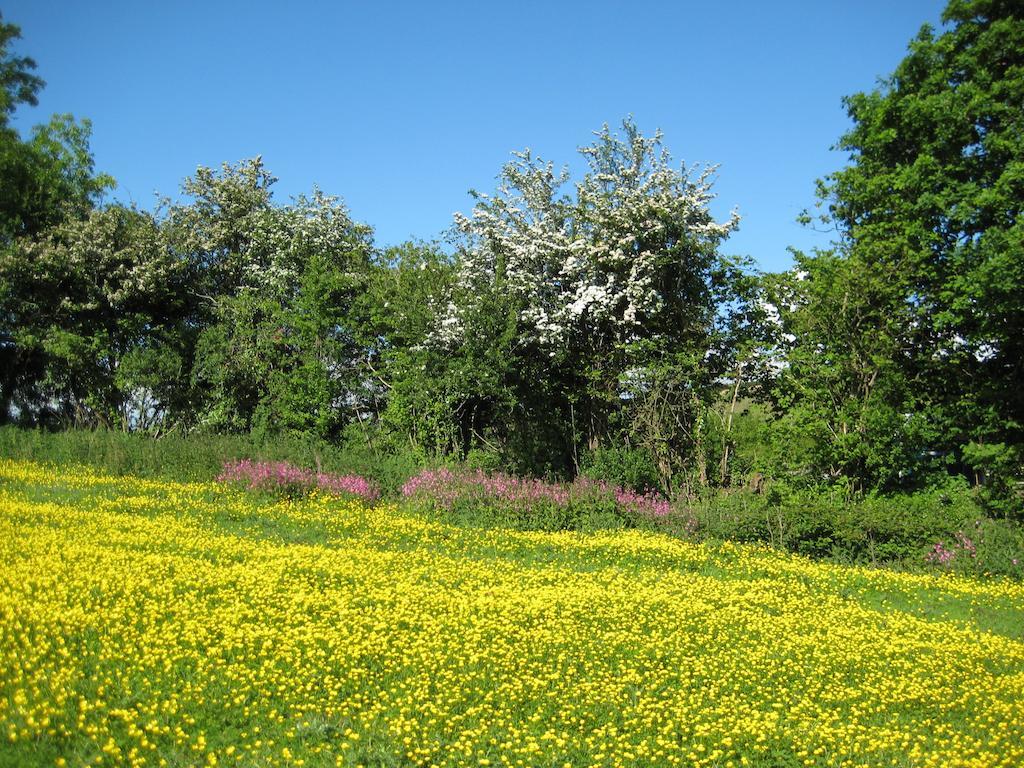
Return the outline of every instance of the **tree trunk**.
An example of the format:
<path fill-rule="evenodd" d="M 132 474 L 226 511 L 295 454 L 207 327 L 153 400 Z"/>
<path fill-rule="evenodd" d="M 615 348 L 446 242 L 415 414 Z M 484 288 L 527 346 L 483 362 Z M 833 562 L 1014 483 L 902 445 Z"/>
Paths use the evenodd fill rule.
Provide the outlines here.
<path fill-rule="evenodd" d="M 737 366 L 735 381 L 730 405 L 725 425 L 725 433 L 723 437 L 723 452 L 720 467 L 720 477 L 722 485 L 725 487 L 731 486 L 731 475 L 729 471 L 729 463 L 731 444 L 731 430 L 739 392 L 742 372 L 742 363 Z"/>

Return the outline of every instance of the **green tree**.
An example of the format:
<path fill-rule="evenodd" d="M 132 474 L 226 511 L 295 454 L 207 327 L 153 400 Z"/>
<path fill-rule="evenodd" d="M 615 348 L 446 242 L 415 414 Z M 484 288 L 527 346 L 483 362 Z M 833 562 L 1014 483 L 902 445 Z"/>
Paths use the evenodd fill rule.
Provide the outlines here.
<path fill-rule="evenodd" d="M 942 32 L 924 26 L 895 72 L 875 91 L 853 95 L 844 101 L 854 125 L 837 145 L 850 153 L 850 165 L 819 183 L 824 220 L 835 223 L 841 238 L 836 251 L 802 263 L 814 282 L 834 271 L 844 287 L 837 290 L 814 289 L 818 330 L 830 323 L 847 323 L 829 330 L 838 361 L 835 375 L 819 367 L 819 373 L 847 392 L 872 386 L 842 423 L 864 424 L 868 414 L 890 413 L 878 427 L 880 434 L 897 428 L 897 412 L 915 413 L 928 421 L 932 451 L 961 457 L 967 445 L 999 443 L 1016 452 L 1024 439 L 1024 228 L 1020 215 L 1024 193 L 1024 14 L 1019 3 L 1008 0 L 953 0 L 944 11 Z M 838 460 L 842 472 L 872 483 L 883 479 L 860 459 L 858 468 Z M 830 384 L 815 385 L 812 378 L 804 381 L 812 399 L 827 401 Z M 802 342 L 801 360 L 807 361 L 822 337 L 812 331 Z M 864 433 L 857 439 L 870 441 L 881 463 L 894 460 Z M 832 404 L 834 413 L 844 412 L 845 397 Z"/>
<path fill-rule="evenodd" d="M 9 124 L 18 105 L 35 105 L 44 82 L 33 73 L 37 63 L 29 57 L 15 55 L 10 48 L 20 37 L 20 28 L 0 20 L 0 196 L 0 257 L 10 280 L 0 280 L 0 423 L 11 417 L 13 404 L 21 403 L 24 417 L 41 411 L 46 399 L 39 384 L 47 373 L 47 358 L 31 331 L 54 307 L 36 292 L 32 282 L 14 278 L 23 273 L 25 254 L 17 240 L 45 236 L 48 230 L 69 221 L 85 219 L 103 194 L 114 183 L 108 176 L 95 174 L 93 158 L 89 148 L 90 122 L 77 122 L 69 115 L 55 115 L 46 124 L 35 126 L 26 140 Z M 32 291 L 31 296 L 18 293 L 24 289 Z M 45 283 L 47 276 L 40 273 L 39 280 Z M 32 301 L 45 302 L 34 308 Z"/>
<path fill-rule="evenodd" d="M 452 288 L 452 259 L 437 244 L 408 242 L 379 252 L 373 263 L 365 289 L 357 299 L 356 309 L 360 345 L 365 355 L 361 361 L 363 390 L 360 396 L 362 411 L 373 419 L 359 422 L 364 439 L 372 443 L 378 437 L 392 447 L 436 456 L 454 453 L 458 445 L 457 430 L 451 416 L 455 407 L 452 401 L 458 394 L 449 388 L 449 378 L 445 372 L 450 359 L 434 354 L 425 344 L 436 325 L 439 313 L 447 307 Z"/>
<path fill-rule="evenodd" d="M 578 471 L 581 453 L 632 439 L 657 456 L 664 487 L 671 490 L 674 477 L 699 454 L 703 418 L 720 376 L 732 366 L 726 331 L 738 297 L 733 282 L 738 265 L 720 255 L 720 245 L 739 222 L 737 215 L 718 223 L 709 212 L 713 169 L 674 168 L 659 134 L 645 137 L 629 119 L 618 134 L 605 126 L 592 144 L 580 149 L 589 167 L 571 195 L 561 191 L 571 178 L 525 150 L 503 169 L 496 195 L 478 195 L 472 215 L 455 217 L 460 240 L 450 301 L 427 342 L 449 361 L 463 360 L 467 393 L 459 402 L 460 414 L 471 413 L 469 430 L 509 452 L 557 471 Z"/>
<path fill-rule="evenodd" d="M 45 83 L 32 72 L 37 65 L 32 58 L 14 55 L 9 46 L 20 37 L 20 27 L 3 22 L 0 16 L 0 180 L 0 247 L 8 245 L 14 237 L 32 236 L 70 217 L 84 217 L 114 181 L 107 175 L 95 175 L 93 158 L 89 149 L 90 121 L 77 122 L 69 115 L 55 115 L 45 124 L 36 126 L 28 139 L 23 139 L 9 122 L 19 104 L 38 105 L 37 94 Z"/>
<path fill-rule="evenodd" d="M 0 295 L 9 325 L 10 354 L 13 370 L 18 371 L 4 395 L 26 415 L 55 416 L 67 425 L 98 425 L 126 429 L 148 425 L 160 416 L 162 406 L 152 398 L 139 377 L 153 363 L 152 350 L 163 345 L 179 319 L 182 265 L 167 248 L 154 218 L 142 212 L 116 205 L 94 211 L 84 219 L 71 219 L 34 239 L 23 238 L 0 253 Z"/>
<path fill-rule="evenodd" d="M 33 73 L 37 66 L 36 62 L 31 57 L 14 55 L 9 49 L 12 42 L 21 38 L 21 30 L 17 25 L 4 23 L 0 13 L 0 127 L 6 128 L 11 117 L 19 104 L 28 104 L 35 107 L 38 103 L 38 91 L 45 85 L 44 81 Z"/>
<path fill-rule="evenodd" d="M 848 482 L 855 491 L 892 487 L 917 464 L 917 455 L 927 446 L 922 433 L 927 425 L 914 408 L 916 395 L 902 368 L 913 313 L 903 300 L 903 280 L 894 270 L 870 269 L 853 254 L 822 250 L 810 255 L 796 253 L 794 270 L 768 280 L 768 295 L 778 323 L 777 347 L 772 351 L 780 367 L 769 391 L 777 416 L 774 432 L 776 444 L 775 468 L 787 477 L 807 483 Z"/>
<path fill-rule="evenodd" d="M 372 248 L 370 228 L 354 223 L 339 200 L 316 191 L 283 207 L 273 203 L 271 188 L 275 181 L 258 158 L 215 170 L 201 167 L 182 187 L 191 200 L 170 207 L 165 228 L 172 247 L 186 265 L 191 311 L 191 411 L 196 425 L 219 431 L 289 432 L 333 438 L 355 414 L 352 393 L 358 388 L 361 352 L 356 343 L 355 302 L 366 284 Z"/>

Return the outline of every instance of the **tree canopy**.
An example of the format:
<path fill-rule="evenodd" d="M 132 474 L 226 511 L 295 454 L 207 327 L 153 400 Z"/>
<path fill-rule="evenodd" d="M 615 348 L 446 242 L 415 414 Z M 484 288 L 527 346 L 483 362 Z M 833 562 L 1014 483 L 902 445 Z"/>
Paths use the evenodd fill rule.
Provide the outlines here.
<path fill-rule="evenodd" d="M 181 197 L 149 212 L 101 199 L 111 180 L 94 172 L 87 122 L 58 115 L 23 138 L 9 123 L 16 107 L 35 104 L 42 84 L 31 58 L 11 53 L 19 28 L 0 22 L 0 417 L 38 424 L 105 426 L 162 433 L 168 430 L 287 434 L 428 456 L 494 461 L 523 474 L 573 475 L 601 463 L 642 486 L 694 493 L 757 475 L 793 485 L 831 485 L 862 494 L 925 485 L 953 473 L 973 479 L 994 504 L 1014 505 L 1024 448 L 1024 239 L 1019 215 L 1024 194 L 1024 20 L 1017 3 L 995 0 L 952 0 L 939 31 L 924 26 L 895 71 L 876 88 L 844 99 L 853 127 L 838 140 L 849 164 L 818 183 L 819 216 L 836 230 L 831 248 L 795 255 L 792 271 L 765 275 L 725 249 L 739 216 L 712 216 L 715 169 L 674 163 L 659 132 L 646 136 L 630 118 L 615 131 L 605 124 L 579 152 L 584 162 L 577 177 L 525 149 L 501 169 L 494 193 L 473 193 L 471 211 L 455 215 L 448 244 L 413 242 L 377 249 L 370 226 L 354 221 L 340 199 L 317 190 L 284 203 L 273 199 L 275 179 L 259 158 L 198 169 L 183 183 Z"/>
<path fill-rule="evenodd" d="M 949 463 L 972 462 L 979 445 L 999 445 L 1001 456 L 1019 455 L 1024 431 L 1024 229 L 1020 217 L 1024 191 L 1024 20 L 1018 3 L 995 0 L 953 0 L 944 11 L 942 32 L 923 27 L 894 73 L 875 90 L 844 99 L 854 126 L 837 145 L 850 153 L 850 164 L 818 184 L 824 220 L 835 225 L 840 237 L 833 251 L 798 261 L 807 281 L 795 332 L 798 348 L 791 373 L 793 397 L 804 403 L 822 402 L 815 424 L 830 424 L 824 441 L 839 445 L 849 426 L 858 437 L 832 466 L 870 485 L 891 483 L 896 475 L 885 467 L 912 468 L 911 456 L 944 455 Z M 855 401 L 859 417 L 837 416 Z M 882 430 L 873 437 L 864 431 L 871 420 Z M 899 442 L 901 458 L 895 466 L 891 448 Z M 856 379 L 841 384 L 844 369 Z M 818 373 L 799 378 L 808 365 Z"/>
<path fill-rule="evenodd" d="M 658 447 L 665 483 L 695 457 L 701 413 L 730 355 L 723 333 L 736 296 L 734 283 L 739 264 L 724 258 L 718 247 L 738 224 L 737 214 L 720 223 L 710 213 L 712 169 L 674 168 L 659 134 L 645 137 L 630 119 L 615 133 L 606 124 L 591 144 L 580 149 L 588 168 L 568 194 L 569 174 L 523 150 L 502 171 L 495 195 L 475 194 L 476 203 L 470 215 L 456 214 L 455 227 L 460 237 L 450 294 L 426 343 L 467 366 L 461 409 L 468 414 L 460 430 L 464 451 L 474 439 L 507 442 L 530 433 L 529 452 L 560 466 L 575 461 L 580 451 L 631 438 Z M 651 424 L 638 418 L 649 398 L 660 400 Z M 494 414 L 510 407 L 514 418 L 497 427 Z M 482 341 L 496 356 L 475 349 Z M 555 424 L 562 428 L 537 440 Z"/>

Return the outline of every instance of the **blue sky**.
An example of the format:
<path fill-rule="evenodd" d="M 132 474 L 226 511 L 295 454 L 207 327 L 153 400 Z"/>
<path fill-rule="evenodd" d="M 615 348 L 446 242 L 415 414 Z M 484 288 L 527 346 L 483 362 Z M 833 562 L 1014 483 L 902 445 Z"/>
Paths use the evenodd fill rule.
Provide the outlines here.
<path fill-rule="evenodd" d="M 148 2 L 8 0 L 0 7 L 5 21 L 23 27 L 17 51 L 34 57 L 47 84 L 37 109 L 20 109 L 17 124 L 24 129 L 58 111 L 92 119 L 96 167 L 118 179 L 117 198 L 151 208 L 157 192 L 174 197 L 195 168 L 260 155 L 277 178 L 276 197 L 282 201 L 317 186 L 344 199 L 355 218 L 374 226 L 379 245 L 440 237 L 454 211 L 472 208 L 467 190 L 491 191 L 511 151 L 529 147 L 546 159 L 575 165 L 576 147 L 589 143 L 594 130 L 631 114 L 646 134 L 660 127 L 677 162 L 719 164 L 715 213 L 723 219 L 734 206 L 742 216 L 741 229 L 724 245 L 727 252 L 752 256 L 764 270 L 783 269 L 790 263 L 786 248 L 824 246 L 829 239 L 794 223 L 799 211 L 814 204 L 814 180 L 842 166 L 845 157 L 829 149 L 849 125 L 840 97 L 872 86 L 895 67 L 922 23 L 938 24 L 944 3 L 930 0 L 675 2 L 263 2 Z"/>

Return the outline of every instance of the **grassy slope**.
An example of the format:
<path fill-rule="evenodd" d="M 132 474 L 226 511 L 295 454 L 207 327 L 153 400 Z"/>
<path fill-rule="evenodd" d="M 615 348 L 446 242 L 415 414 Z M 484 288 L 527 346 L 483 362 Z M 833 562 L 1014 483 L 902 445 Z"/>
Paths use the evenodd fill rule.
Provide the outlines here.
<path fill-rule="evenodd" d="M 1024 587 L 1012 583 L 891 573 L 820 564 L 753 547 L 694 545 L 646 533 L 538 534 L 453 528 L 384 508 L 370 509 L 325 499 L 281 504 L 207 486 L 110 477 L 0 460 L 0 740 L 0 765 L 107 763 L 141 764 L 493 765 L 1019 765 L 1024 757 Z"/>
<path fill-rule="evenodd" d="M 225 461 L 246 458 L 291 462 L 304 467 L 320 467 L 325 471 L 343 474 L 353 473 L 371 477 L 391 492 L 418 468 L 415 457 L 379 454 L 363 446 L 338 447 L 325 443 L 280 436 L 264 441 L 245 435 L 222 435 L 182 436 L 174 433 L 155 439 L 145 434 L 100 430 L 72 430 L 56 432 L 0 426 L 0 457 L 64 465 L 73 464 L 89 465 L 109 474 L 191 482 L 210 481 L 219 474 Z"/>

